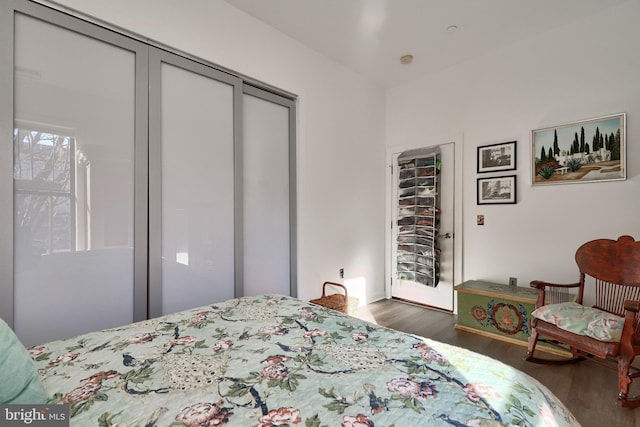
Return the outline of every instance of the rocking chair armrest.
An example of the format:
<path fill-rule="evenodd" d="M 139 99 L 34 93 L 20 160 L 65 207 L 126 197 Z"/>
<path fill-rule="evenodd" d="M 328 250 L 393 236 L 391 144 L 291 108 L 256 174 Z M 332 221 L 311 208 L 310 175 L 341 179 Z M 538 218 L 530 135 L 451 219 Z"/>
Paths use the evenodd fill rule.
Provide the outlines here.
<path fill-rule="evenodd" d="M 575 302 L 582 303 L 582 283 L 560 284 L 552 283 L 538 280 L 530 281 L 530 287 L 535 288 L 539 291 L 535 306 L 537 308 L 541 307 L 550 302 L 552 303 L 556 302 L 565 302 L 565 297 L 563 296 L 569 295 L 568 289 L 578 288 L 579 290 Z M 549 294 L 552 297 L 549 299 Z"/>
<path fill-rule="evenodd" d="M 546 287 L 570 288 L 575 288 L 580 287 L 581 284 L 579 282 L 575 283 L 567 284 L 557 284 L 538 280 L 534 280 L 530 282 L 530 287 L 538 289 L 543 289 Z"/>
<path fill-rule="evenodd" d="M 624 303 L 624 307 L 625 311 L 627 311 L 640 312 L 640 301 L 634 300 L 626 300 Z"/>
<path fill-rule="evenodd" d="M 620 353 L 621 357 L 632 360 L 637 355 L 640 350 L 640 337 L 638 333 L 638 324 L 637 320 L 640 312 L 640 301 L 634 300 L 625 300 L 624 305 L 624 316 L 625 320 L 620 341 Z"/>

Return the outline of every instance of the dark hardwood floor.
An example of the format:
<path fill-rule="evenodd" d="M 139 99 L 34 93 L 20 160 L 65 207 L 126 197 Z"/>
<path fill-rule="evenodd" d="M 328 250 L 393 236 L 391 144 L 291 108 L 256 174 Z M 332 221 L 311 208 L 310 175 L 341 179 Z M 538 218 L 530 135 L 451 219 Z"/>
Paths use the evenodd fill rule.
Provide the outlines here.
<path fill-rule="evenodd" d="M 556 395 L 572 412 L 584 427 L 640 427 L 640 408 L 633 410 L 618 407 L 616 403 L 617 391 L 617 372 L 587 361 L 573 364 L 554 366 L 536 364 L 524 361 L 526 347 L 517 345 L 455 329 L 455 315 L 393 300 L 382 300 L 358 309 L 357 317 L 383 326 L 466 348 L 491 357 L 517 368 L 540 381 Z M 636 394 L 640 393 L 640 388 L 632 391 Z"/>

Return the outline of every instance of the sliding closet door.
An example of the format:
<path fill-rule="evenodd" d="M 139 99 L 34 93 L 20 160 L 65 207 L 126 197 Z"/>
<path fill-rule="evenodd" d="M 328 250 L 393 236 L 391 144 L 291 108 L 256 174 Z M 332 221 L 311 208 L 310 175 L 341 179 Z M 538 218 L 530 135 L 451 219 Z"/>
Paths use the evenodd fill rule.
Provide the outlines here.
<path fill-rule="evenodd" d="M 243 120 L 242 173 L 243 245 L 242 255 L 243 269 L 243 295 L 252 295 L 269 292 L 295 296 L 295 175 L 294 127 L 295 119 L 294 102 L 290 100 L 247 85 L 243 97 Z"/>
<path fill-rule="evenodd" d="M 235 226 L 234 159 L 234 116 L 238 103 L 240 80 L 198 63 L 153 48 L 150 63 L 151 92 L 150 103 L 151 107 L 150 256 L 150 314 L 154 316 L 225 300 L 235 296 L 235 253 L 234 230 Z"/>
<path fill-rule="evenodd" d="M 27 346 L 240 296 L 267 292 L 296 295 L 295 110 L 295 97 L 273 88 L 262 90 L 227 71 L 193 57 L 151 46 L 135 35 L 127 36 L 28 0 L 4 0 L 0 2 L 0 132 L 0 242 L 0 317 L 13 326 Z"/>
<path fill-rule="evenodd" d="M 146 317 L 146 192 L 138 190 L 146 188 L 146 110 L 136 100 L 138 95 L 146 101 L 146 88 L 137 83 L 137 70 L 145 71 L 146 49 L 140 44 L 63 15 L 33 9 L 55 25 L 22 13 L 15 13 L 13 172 L 14 177 L 13 218 L 14 264 L 14 324 L 17 334 L 26 345 L 128 323 Z M 140 241 L 142 251 L 135 251 Z"/>

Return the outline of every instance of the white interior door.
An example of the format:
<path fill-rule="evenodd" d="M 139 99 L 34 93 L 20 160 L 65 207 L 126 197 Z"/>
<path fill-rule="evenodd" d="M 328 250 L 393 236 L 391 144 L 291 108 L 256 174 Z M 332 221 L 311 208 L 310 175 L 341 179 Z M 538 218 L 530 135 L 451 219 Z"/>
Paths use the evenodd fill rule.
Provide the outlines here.
<path fill-rule="evenodd" d="M 392 153 L 392 166 L 393 170 L 391 182 L 391 222 L 392 226 L 390 244 L 391 297 L 396 298 L 453 312 L 454 302 L 454 230 L 455 146 L 454 142 L 440 145 L 441 167 L 439 176 L 440 182 L 439 194 L 440 198 L 440 219 L 436 234 L 437 243 L 440 249 L 439 268 L 439 281 L 436 287 L 426 285 L 410 280 L 403 280 L 398 278 L 397 258 L 398 254 L 398 223 L 399 175 L 397 171 L 398 158 L 401 152 Z"/>

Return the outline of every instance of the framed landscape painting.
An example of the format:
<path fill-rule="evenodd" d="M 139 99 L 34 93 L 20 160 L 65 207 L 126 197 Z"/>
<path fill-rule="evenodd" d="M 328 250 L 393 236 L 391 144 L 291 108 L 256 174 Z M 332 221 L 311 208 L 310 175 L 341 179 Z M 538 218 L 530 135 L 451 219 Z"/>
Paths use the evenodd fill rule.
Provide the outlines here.
<path fill-rule="evenodd" d="M 626 179 L 626 113 L 622 113 L 538 129 L 531 132 L 532 162 L 532 185 L 539 185 L 594 182 L 601 181 L 622 180 Z"/>

